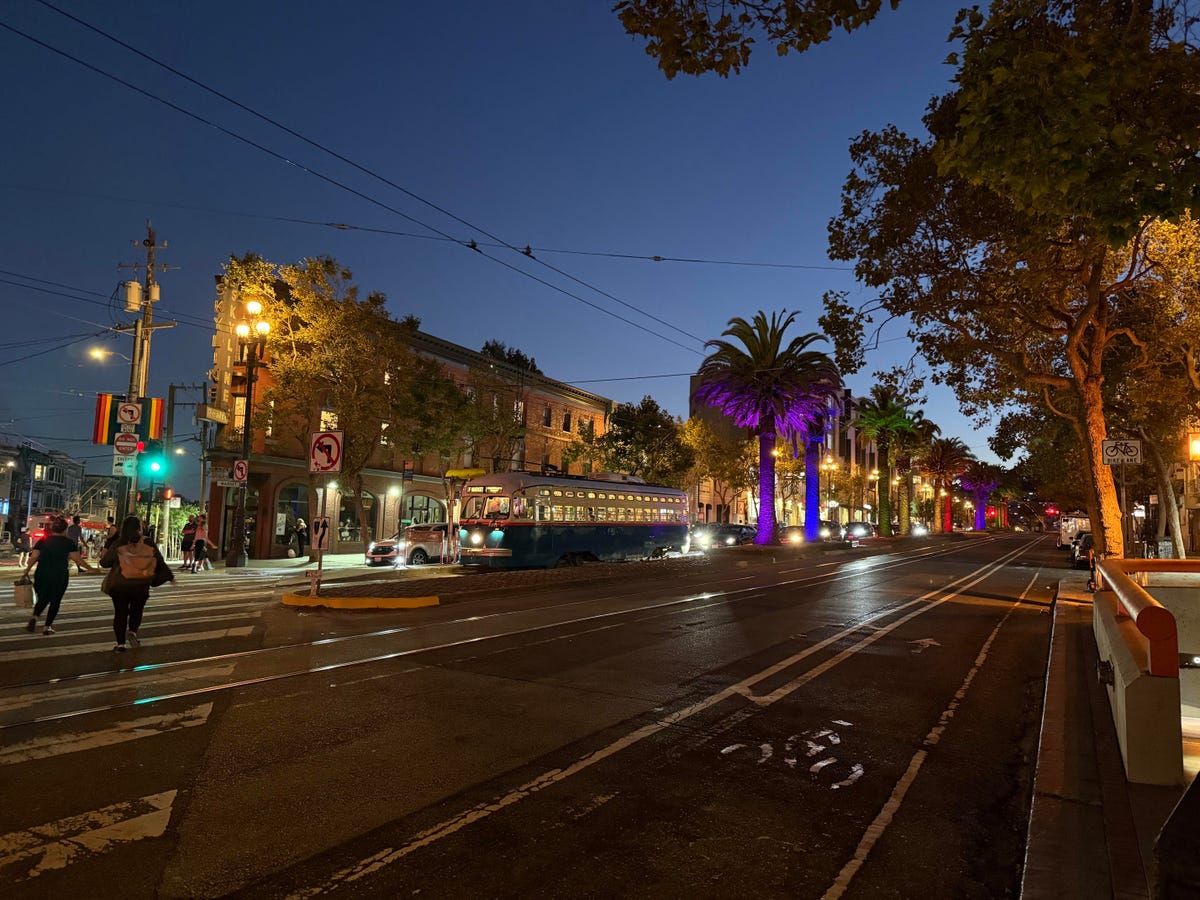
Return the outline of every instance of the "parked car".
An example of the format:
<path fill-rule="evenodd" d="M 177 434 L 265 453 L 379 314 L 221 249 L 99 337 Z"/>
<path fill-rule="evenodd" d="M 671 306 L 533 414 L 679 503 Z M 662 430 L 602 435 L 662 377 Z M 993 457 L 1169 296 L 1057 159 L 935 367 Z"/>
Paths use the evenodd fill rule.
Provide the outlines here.
<path fill-rule="evenodd" d="M 822 541 L 842 541 L 844 538 L 844 530 L 840 523 L 824 520 L 819 522 L 819 535 Z"/>
<path fill-rule="evenodd" d="M 402 533 L 398 532 L 387 540 L 371 543 L 365 555 L 366 565 L 400 564 L 420 565 L 433 561 L 441 561 L 444 547 L 449 552 L 447 541 L 449 536 L 446 523 L 435 523 L 408 526 Z"/>
<path fill-rule="evenodd" d="M 876 536 L 876 529 L 873 523 L 861 521 L 855 521 L 847 524 L 845 531 L 845 537 L 859 540 Z"/>
<path fill-rule="evenodd" d="M 744 544 L 752 542 L 756 532 L 755 526 L 728 524 L 718 525 L 698 528 L 693 535 L 693 544 L 701 549 L 707 549 Z"/>
<path fill-rule="evenodd" d="M 1079 569 L 1092 569 L 1094 560 L 1094 535 L 1090 532 L 1081 532 L 1073 544 L 1073 567 Z"/>
<path fill-rule="evenodd" d="M 801 525 L 787 525 L 780 528 L 779 533 L 779 539 L 781 544 L 796 544 L 805 542 L 805 526 Z"/>

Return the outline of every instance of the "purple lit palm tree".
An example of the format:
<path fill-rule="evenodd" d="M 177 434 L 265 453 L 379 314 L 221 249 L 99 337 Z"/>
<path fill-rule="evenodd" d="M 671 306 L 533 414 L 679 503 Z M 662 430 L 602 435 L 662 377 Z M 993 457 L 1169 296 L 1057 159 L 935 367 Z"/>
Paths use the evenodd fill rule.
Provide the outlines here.
<path fill-rule="evenodd" d="M 971 496 L 974 506 L 974 529 L 983 531 L 986 527 L 986 506 L 989 496 L 1000 484 L 1003 473 L 999 466 L 973 459 L 959 477 L 960 486 Z"/>
<path fill-rule="evenodd" d="M 718 409 L 739 427 L 750 429 L 759 440 L 759 513 L 756 543 L 762 545 L 776 541 L 774 492 L 775 470 L 774 451 L 779 438 L 808 446 L 810 434 L 824 422 L 824 415 L 841 387 L 841 378 L 831 358 L 820 352 L 806 349 L 814 342 L 826 338 L 814 332 L 785 341 L 785 332 L 798 313 L 772 313 L 770 320 L 760 310 L 750 323 L 738 316 L 730 320 L 723 335 L 736 339 L 741 345 L 718 339 L 705 344 L 714 351 L 702 362 L 698 375 L 700 383 L 694 393 L 696 400 Z M 805 474 L 815 484 L 815 472 Z"/>

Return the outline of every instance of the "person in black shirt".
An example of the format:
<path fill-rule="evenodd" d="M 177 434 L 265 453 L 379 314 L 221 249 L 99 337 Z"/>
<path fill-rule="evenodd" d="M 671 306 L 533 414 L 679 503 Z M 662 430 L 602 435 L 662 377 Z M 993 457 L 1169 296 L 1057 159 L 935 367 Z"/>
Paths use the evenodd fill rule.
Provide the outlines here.
<path fill-rule="evenodd" d="M 65 518 L 57 517 L 52 521 L 50 533 L 34 545 L 24 572 L 26 577 L 36 563 L 37 568 L 34 577 L 34 589 L 37 599 L 33 614 L 26 626 L 26 631 L 34 632 L 41 614 L 48 609 L 43 635 L 55 634 L 53 624 L 69 582 L 69 564 L 73 561 L 80 570 L 95 571 L 89 563 L 83 559 L 77 543 L 66 536 L 67 524 Z"/>

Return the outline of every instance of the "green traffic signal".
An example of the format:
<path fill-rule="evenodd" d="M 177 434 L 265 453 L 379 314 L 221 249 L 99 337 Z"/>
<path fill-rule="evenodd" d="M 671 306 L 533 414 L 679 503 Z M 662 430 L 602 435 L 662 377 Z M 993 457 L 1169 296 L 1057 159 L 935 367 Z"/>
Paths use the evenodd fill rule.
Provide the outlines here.
<path fill-rule="evenodd" d="M 162 480 L 166 476 L 168 465 L 161 441 L 153 440 L 146 442 L 143 450 L 139 456 L 138 464 L 139 476 L 146 479 L 155 480 Z"/>

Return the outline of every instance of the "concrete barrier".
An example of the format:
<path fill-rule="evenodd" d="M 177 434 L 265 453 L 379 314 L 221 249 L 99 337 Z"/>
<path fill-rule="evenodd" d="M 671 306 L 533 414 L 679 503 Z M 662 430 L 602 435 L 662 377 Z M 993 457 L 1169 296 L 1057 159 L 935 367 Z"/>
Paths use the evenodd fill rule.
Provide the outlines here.
<path fill-rule="evenodd" d="M 1093 626 L 1100 663 L 1099 677 L 1105 683 L 1127 778 L 1134 783 L 1161 785 L 1184 784 L 1178 644 L 1175 618 L 1128 574 L 1148 564 L 1171 561 L 1105 560 L 1097 566 L 1098 586 L 1093 605 Z"/>

